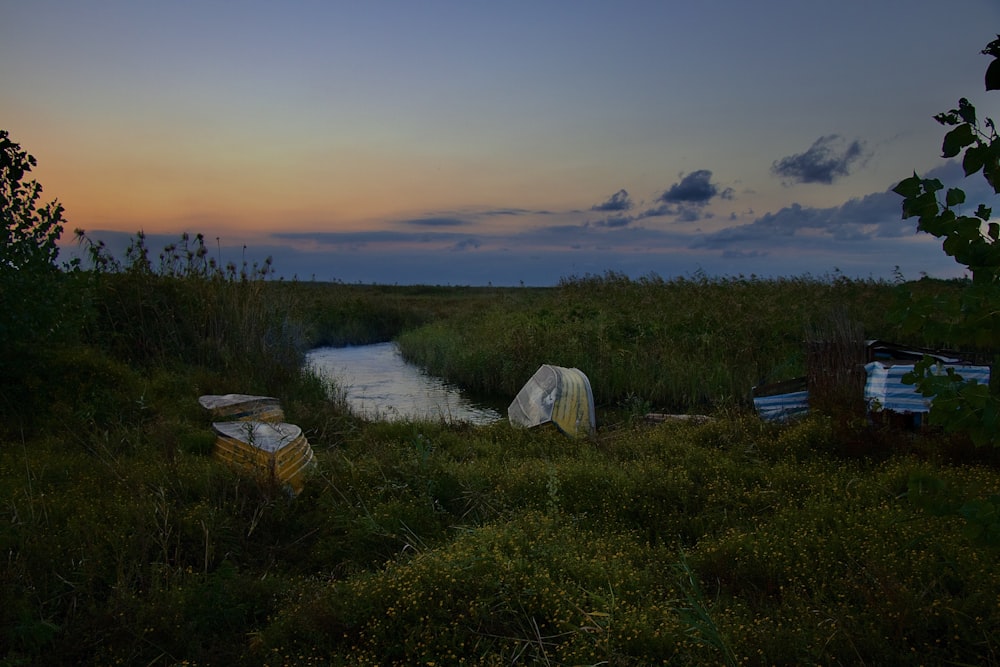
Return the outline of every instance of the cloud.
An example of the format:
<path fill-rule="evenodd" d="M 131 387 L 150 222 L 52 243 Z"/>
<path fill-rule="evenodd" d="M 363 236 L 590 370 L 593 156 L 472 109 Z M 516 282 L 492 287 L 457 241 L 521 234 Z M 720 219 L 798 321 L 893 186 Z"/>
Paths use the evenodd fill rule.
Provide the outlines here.
<path fill-rule="evenodd" d="M 682 177 L 681 181 L 674 184 L 656 200 L 670 204 L 676 204 L 700 206 L 704 206 L 713 198 L 720 194 L 717 184 L 711 183 L 712 171 L 702 168 Z M 724 198 L 732 198 L 732 188 L 727 188 L 723 193 Z"/>
<path fill-rule="evenodd" d="M 796 203 L 758 217 L 748 224 L 732 226 L 698 238 L 692 242 L 691 248 L 744 248 L 748 244 L 770 247 L 801 244 L 812 245 L 818 242 L 855 243 L 859 245 L 882 239 L 892 242 L 898 242 L 915 234 L 916 224 L 914 219 L 904 220 L 901 216 L 902 199 L 890 189 L 851 199 L 838 206 L 825 208 L 809 207 Z M 961 166 L 956 160 L 930 170 L 923 178 L 939 178 L 948 186 L 961 187 L 968 194 L 967 208 L 971 211 L 981 202 L 991 206 L 996 200 L 996 196 L 982 178 L 964 179 Z"/>
<path fill-rule="evenodd" d="M 375 230 L 371 231 L 347 232 L 270 232 L 270 237 L 274 239 L 310 243 L 318 246 L 341 245 L 396 244 L 427 243 L 430 238 L 448 240 L 458 239 L 459 235 L 455 233 L 432 233 L 405 232 L 386 230 Z"/>
<path fill-rule="evenodd" d="M 727 250 L 722 253 L 722 257 L 725 259 L 733 259 L 737 260 L 748 259 L 755 259 L 767 257 L 770 253 L 767 251 L 755 250 L 751 251 L 733 250 Z"/>
<path fill-rule="evenodd" d="M 816 183 L 831 184 L 838 178 L 849 175 L 851 165 L 864 157 L 864 142 L 856 140 L 845 146 L 843 138 L 835 133 L 817 139 L 806 152 L 788 156 L 774 162 L 771 168 L 772 173 L 784 179 L 786 184 L 801 183 Z"/>
<path fill-rule="evenodd" d="M 456 226 L 460 226 L 466 224 L 465 220 L 455 217 L 443 217 L 431 217 L 417 218 L 401 221 L 403 224 L 415 226 L 441 227 Z"/>
<path fill-rule="evenodd" d="M 638 218 L 659 217 L 675 215 L 677 211 L 676 207 L 665 204 L 660 204 L 662 205 L 647 209 L 639 214 Z"/>
<path fill-rule="evenodd" d="M 631 216 L 610 216 L 593 224 L 601 227 L 616 228 L 624 227 L 630 224 L 635 219 Z"/>
<path fill-rule="evenodd" d="M 591 211 L 608 212 L 617 212 L 629 210 L 633 208 L 633 203 L 628 192 L 624 189 L 621 189 L 603 203 L 591 207 Z"/>
<path fill-rule="evenodd" d="M 598 204 L 591 207 L 590 211 L 613 213 L 623 213 L 630 210 L 634 207 L 634 203 L 626 189 L 620 189 L 601 204 Z M 619 215 L 611 215 L 601 220 L 591 223 L 598 227 L 613 228 L 626 227 L 637 218 L 633 216 L 621 214 Z"/>
<path fill-rule="evenodd" d="M 502 216 L 507 215 L 514 216 L 518 216 L 535 213 L 538 214 L 546 214 L 549 212 L 534 212 L 527 209 L 515 208 L 503 208 L 499 209 L 494 209 L 482 211 L 480 214 L 484 216 Z"/>
<path fill-rule="evenodd" d="M 461 241 L 453 245 L 450 249 L 457 252 L 459 251 L 472 250 L 480 248 L 482 244 L 478 239 L 469 238 Z"/>
<path fill-rule="evenodd" d="M 704 168 L 683 176 L 680 181 L 672 185 L 654 200 L 655 205 L 648 208 L 635 216 L 635 220 L 654 217 L 674 217 L 679 222 L 692 222 L 713 216 L 703 210 L 713 198 L 734 199 L 734 191 L 731 187 L 721 188 L 711 181 L 713 172 Z"/>
<path fill-rule="evenodd" d="M 457 227 L 468 225 L 476 225 L 490 219 L 547 216 L 553 215 L 551 211 L 533 210 L 524 208 L 510 207 L 490 208 L 469 207 L 461 209 L 428 213 L 419 217 L 398 219 L 397 224 L 414 227 L 438 228 Z"/>
<path fill-rule="evenodd" d="M 838 241 L 863 241 L 875 238 L 894 238 L 913 233 L 914 225 L 901 220 L 899 211 L 900 203 L 899 196 L 887 191 L 851 200 L 840 206 L 825 208 L 807 207 L 794 203 L 775 212 L 764 214 L 748 224 L 728 227 L 700 238 L 693 243 L 692 247 L 710 247 L 723 248 L 750 243 L 769 245 L 791 244 L 802 240 L 808 236 L 819 236 Z"/>
<path fill-rule="evenodd" d="M 694 222 L 706 218 L 712 218 L 712 214 L 704 210 L 704 204 L 694 204 L 678 205 L 660 204 L 662 205 L 647 209 L 638 215 L 635 219 L 641 219 L 653 217 L 664 217 L 669 216 L 674 217 L 676 222 Z"/>

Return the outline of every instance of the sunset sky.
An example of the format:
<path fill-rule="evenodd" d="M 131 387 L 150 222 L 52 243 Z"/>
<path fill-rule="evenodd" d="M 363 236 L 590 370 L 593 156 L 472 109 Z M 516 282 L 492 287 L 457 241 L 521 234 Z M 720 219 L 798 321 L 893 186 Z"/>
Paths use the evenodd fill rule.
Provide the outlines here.
<path fill-rule="evenodd" d="M 905 277 L 961 275 L 937 242 L 900 219 L 900 199 L 888 190 L 914 171 L 956 181 L 976 203 L 992 201 L 980 177 L 962 182 L 960 169 L 939 157 L 943 128 L 932 119 L 967 96 L 983 116 L 1000 116 L 1000 93 L 984 91 L 985 45 L 1000 33 L 1000 4 L 993 0 L 862 0 L 550 1 L 188 2 L 32 0 L 0 3 L 0 127 L 39 161 L 33 176 L 66 207 L 67 241 L 77 226 L 117 249 L 139 229 L 157 249 L 185 232 L 202 233 L 224 261 L 274 259 L 277 276 L 389 284 L 552 285 L 562 277 L 614 271 L 632 276 L 751 275 L 890 277 L 897 265 Z"/>

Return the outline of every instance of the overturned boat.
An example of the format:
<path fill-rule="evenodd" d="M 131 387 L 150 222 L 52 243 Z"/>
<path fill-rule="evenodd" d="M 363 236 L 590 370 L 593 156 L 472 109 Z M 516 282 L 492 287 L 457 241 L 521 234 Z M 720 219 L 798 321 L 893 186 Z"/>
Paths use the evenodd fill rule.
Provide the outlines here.
<path fill-rule="evenodd" d="M 268 483 L 274 483 L 287 489 L 293 496 L 301 491 L 308 473 L 315 464 L 313 452 L 300 427 L 296 425 L 282 422 L 242 421 L 225 421 L 211 424 L 217 436 L 213 457 L 238 469 L 249 473 Z"/>
<path fill-rule="evenodd" d="M 809 410 L 808 377 L 802 377 L 775 383 L 752 387 L 752 401 L 759 416 L 766 421 L 772 421 L 785 422 L 798 417 L 804 416 Z"/>
<path fill-rule="evenodd" d="M 583 372 L 577 369 L 545 364 L 541 366 L 520 391 L 508 408 L 508 417 L 512 424 L 528 427 L 537 426 L 551 422 L 569 437 L 592 436 L 596 431 L 593 394 L 589 380 Z"/>
<path fill-rule="evenodd" d="M 273 422 L 280 422 L 284 420 L 284 413 L 278 398 L 235 393 L 221 395 L 204 395 L 199 398 L 199 404 L 209 412 L 213 420 L 221 421 L 250 420 Z"/>

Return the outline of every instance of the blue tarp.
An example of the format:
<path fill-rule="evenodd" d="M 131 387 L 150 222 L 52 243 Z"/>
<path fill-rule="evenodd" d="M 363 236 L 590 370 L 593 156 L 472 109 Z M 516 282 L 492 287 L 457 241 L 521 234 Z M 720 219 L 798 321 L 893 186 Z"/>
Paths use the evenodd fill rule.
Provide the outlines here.
<path fill-rule="evenodd" d="M 902 379 L 904 375 L 914 370 L 914 364 L 897 364 L 874 361 L 865 365 L 867 376 L 864 396 L 870 411 L 887 410 L 902 413 L 923 413 L 929 411 L 933 397 L 925 397 L 918 392 L 913 385 L 903 383 Z M 975 380 L 981 384 L 988 384 L 990 380 L 990 366 L 958 364 L 940 364 L 935 367 L 943 374 L 946 368 L 951 368 L 967 382 Z"/>
<path fill-rule="evenodd" d="M 753 400 L 756 411 L 761 418 L 768 421 L 786 421 L 791 418 L 807 414 L 809 407 L 809 394 L 807 390 L 770 396 L 756 397 Z"/>
<path fill-rule="evenodd" d="M 756 387 L 752 390 L 754 407 L 761 418 L 768 421 L 786 421 L 794 417 L 805 415 L 809 409 L 809 396 L 807 378 L 803 377 L 772 384 Z"/>

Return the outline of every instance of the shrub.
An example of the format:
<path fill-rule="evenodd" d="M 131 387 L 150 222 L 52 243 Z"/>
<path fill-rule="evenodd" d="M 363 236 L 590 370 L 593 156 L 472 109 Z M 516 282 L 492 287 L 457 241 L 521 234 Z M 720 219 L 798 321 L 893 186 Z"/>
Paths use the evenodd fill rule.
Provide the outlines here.
<path fill-rule="evenodd" d="M 572 664 L 625 657 L 647 663 L 668 658 L 685 638 L 668 602 L 676 597 L 657 567 L 646 569 L 633 540 L 629 535 L 592 534 L 547 515 L 528 511 L 515 519 L 460 532 L 446 548 L 433 549 L 388 565 L 385 571 L 319 586 L 313 591 L 302 591 L 263 635 L 261 650 L 299 657 L 298 664 L 451 664 L 487 656 L 499 665 L 514 662 Z M 643 631 L 631 632 L 641 618 Z"/>
<path fill-rule="evenodd" d="M 63 208 L 57 201 L 39 206 L 42 188 L 37 181 L 24 181 L 25 177 L 36 164 L 36 160 L 11 139 L 7 130 L 0 130 L 0 236 L 0 339 L 5 340 L 5 353 L 20 353 L 24 345 L 43 345 L 56 333 L 61 319 L 57 287 L 60 276 L 56 263 L 58 252 L 57 242 L 63 230 Z"/>

